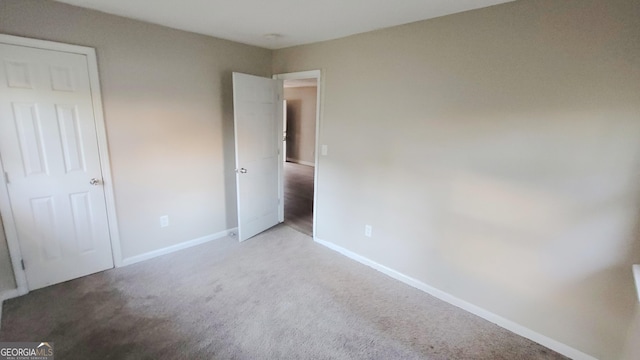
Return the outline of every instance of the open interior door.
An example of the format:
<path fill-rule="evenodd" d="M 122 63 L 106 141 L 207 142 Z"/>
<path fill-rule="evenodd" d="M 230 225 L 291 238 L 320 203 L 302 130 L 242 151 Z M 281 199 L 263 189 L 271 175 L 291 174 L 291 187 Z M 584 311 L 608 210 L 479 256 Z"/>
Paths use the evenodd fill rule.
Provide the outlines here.
<path fill-rule="evenodd" d="M 281 193 L 279 177 L 282 165 L 280 160 L 282 144 L 282 80 L 276 80 L 238 73 L 233 73 L 233 91 L 237 193 L 238 233 L 239 240 L 243 241 L 281 222 L 279 214 L 279 204 Z"/>

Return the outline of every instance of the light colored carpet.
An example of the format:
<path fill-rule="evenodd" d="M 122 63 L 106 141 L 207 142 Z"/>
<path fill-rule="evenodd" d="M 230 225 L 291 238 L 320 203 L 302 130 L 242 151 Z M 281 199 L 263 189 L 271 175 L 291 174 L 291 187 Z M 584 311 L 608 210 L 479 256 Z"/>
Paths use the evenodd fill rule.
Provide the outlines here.
<path fill-rule="evenodd" d="M 563 357 L 546 348 L 401 283 L 315 243 L 308 237 L 283 224 L 243 243 L 226 238 L 141 263 L 100 273 L 35 291 L 25 296 L 4 302 L 1 341 L 54 341 L 57 359 L 440 359 L 559 359 Z"/>

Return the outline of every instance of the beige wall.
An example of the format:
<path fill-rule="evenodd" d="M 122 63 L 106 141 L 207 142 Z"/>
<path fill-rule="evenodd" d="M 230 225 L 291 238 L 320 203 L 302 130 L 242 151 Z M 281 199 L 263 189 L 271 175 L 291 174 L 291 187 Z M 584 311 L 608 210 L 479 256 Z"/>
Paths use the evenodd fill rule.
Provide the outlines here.
<path fill-rule="evenodd" d="M 236 226 L 231 72 L 236 71 L 265 76 L 270 76 L 271 51 L 158 26 L 48 1 L 16 0 L 0 0 L 0 32 L 9 34 L 94 47 L 97 52 L 108 140 L 110 151 L 123 256 L 130 257 L 222 231 Z M 160 215 L 170 215 L 170 227 L 160 229 L 159 220 Z"/>
<path fill-rule="evenodd" d="M 3 225 L 1 217 L 0 219 L 0 297 L 3 292 L 9 290 L 15 289 L 16 287 L 13 271 L 11 264 L 9 253 L 7 245 Z"/>
<path fill-rule="evenodd" d="M 318 238 L 329 241 L 581 351 L 603 359 L 619 357 L 633 315 L 635 299 L 630 264 L 640 259 L 639 235 L 640 183 L 640 53 L 640 2 L 633 0 L 526 0 L 326 42 L 274 51 L 274 74 L 322 68 L 324 82 L 320 144 L 328 144 L 328 156 L 320 157 L 316 233 Z M 364 237 L 365 224 L 373 225 L 373 238 Z"/>
<path fill-rule="evenodd" d="M 627 342 L 624 348 L 623 355 L 620 359 L 627 360 L 635 360 L 640 359 L 640 341 L 637 340 L 640 339 L 640 306 L 636 305 L 636 310 L 627 337 Z"/>
<path fill-rule="evenodd" d="M 287 102 L 287 149 L 286 153 L 288 161 L 311 165 L 315 164 L 315 145 L 316 123 L 317 87 L 293 87 L 284 89 L 284 97 Z"/>
<path fill-rule="evenodd" d="M 0 0 L 0 32 L 88 46 L 97 50 L 124 257 L 133 256 L 236 226 L 231 98 L 231 71 L 264 75 L 322 68 L 324 89 L 320 140 L 329 146 L 329 156 L 320 158 L 317 237 L 330 241 L 554 339 L 601 358 L 618 358 L 634 312 L 635 300 L 629 264 L 640 261 L 638 234 L 640 179 L 640 49 L 635 45 L 640 37 L 640 3 L 633 0 L 526 0 L 322 43 L 276 51 L 272 60 L 270 51 L 170 29 L 47 1 Z M 172 226 L 160 230 L 158 216 L 168 214 Z M 373 225 L 373 238 L 362 236 L 365 223 Z"/>

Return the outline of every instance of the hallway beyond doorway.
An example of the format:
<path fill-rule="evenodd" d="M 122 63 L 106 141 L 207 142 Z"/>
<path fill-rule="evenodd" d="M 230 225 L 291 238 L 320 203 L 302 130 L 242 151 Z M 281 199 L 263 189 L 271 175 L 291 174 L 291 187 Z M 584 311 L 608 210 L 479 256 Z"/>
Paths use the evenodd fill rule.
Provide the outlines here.
<path fill-rule="evenodd" d="M 312 236 L 313 232 L 313 207 L 314 185 L 314 167 L 288 162 L 284 162 L 284 223 L 299 231 L 308 235 Z"/>

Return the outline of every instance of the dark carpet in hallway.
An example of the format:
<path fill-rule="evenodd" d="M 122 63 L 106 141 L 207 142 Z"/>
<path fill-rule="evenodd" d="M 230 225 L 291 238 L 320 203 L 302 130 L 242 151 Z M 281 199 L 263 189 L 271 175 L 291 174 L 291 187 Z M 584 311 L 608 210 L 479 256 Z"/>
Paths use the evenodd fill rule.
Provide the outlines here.
<path fill-rule="evenodd" d="M 314 167 L 288 162 L 284 162 L 284 194 L 285 202 L 284 206 L 285 216 L 285 223 L 299 231 L 311 236 L 313 233 L 313 207 L 314 185 Z"/>

